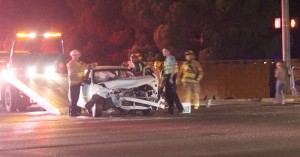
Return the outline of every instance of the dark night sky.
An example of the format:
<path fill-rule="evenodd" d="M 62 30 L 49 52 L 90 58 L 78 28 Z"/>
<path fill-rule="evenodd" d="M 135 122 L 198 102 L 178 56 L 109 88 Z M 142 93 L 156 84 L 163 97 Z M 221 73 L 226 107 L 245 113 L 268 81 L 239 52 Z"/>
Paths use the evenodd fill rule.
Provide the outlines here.
<path fill-rule="evenodd" d="M 290 33 L 291 35 L 291 57 L 294 58 L 300 58 L 300 52 L 297 51 L 300 51 L 300 30 L 299 26 L 300 18 L 300 10 L 299 8 L 300 4 L 300 0 L 290 0 L 289 2 L 290 18 L 293 18 L 297 20 L 297 27 L 295 29 L 291 29 Z"/>
<path fill-rule="evenodd" d="M 297 27 L 293 29 L 291 29 L 291 50 L 292 58 L 300 58 L 300 52 L 297 51 L 300 51 L 300 25 L 298 24 L 297 23 Z M 290 6 L 290 18 L 294 18 L 300 22 L 300 10 L 299 8 L 300 4 L 300 0 L 289 0 Z M 72 15 L 68 14 L 63 14 L 63 13 L 59 11 L 59 13 L 55 14 L 57 18 L 55 18 L 60 20 L 63 19 L 70 19 L 68 17 Z M 49 11 L 50 6 L 56 8 L 59 6 L 57 5 L 53 5 L 55 6 L 50 5 L 48 6 L 47 6 Z M 48 16 L 43 15 L 42 18 L 38 18 L 41 19 Z M 67 7 L 61 6 L 59 7 L 64 8 L 66 8 Z M 282 0 L 277 0 L 277 2 L 280 2 Z M 279 29 L 277 33 L 281 33 Z M 51 14 L 49 15 L 53 16 L 55 15 Z M 57 9 L 59 10 L 64 10 L 62 9 Z M 67 17 L 65 17 L 61 16 L 63 15 Z M 54 2 L 52 1 L 50 0 L 50 2 Z M 0 37 L 1 39 L 1 35 L 0 33 Z M 66 11 L 65 9 L 64 11 Z M 1 22 L 1 18 L 0 20 Z M 61 20 L 63 21 L 65 20 Z M 1 3 L 0 4 L 1 6 Z M 63 3 L 62 4 L 63 6 Z M 1 2 L 1 0 L 0 1 Z"/>
<path fill-rule="evenodd" d="M 300 0 L 290 0 L 290 5 L 289 3 L 290 9 L 290 17 L 299 17 L 300 13 L 300 9 L 299 8 L 300 4 Z"/>

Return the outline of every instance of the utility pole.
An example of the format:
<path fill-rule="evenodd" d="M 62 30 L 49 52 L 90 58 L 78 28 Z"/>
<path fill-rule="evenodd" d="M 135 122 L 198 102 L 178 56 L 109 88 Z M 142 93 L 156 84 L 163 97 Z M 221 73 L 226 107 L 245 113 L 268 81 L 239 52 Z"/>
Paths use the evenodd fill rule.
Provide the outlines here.
<path fill-rule="evenodd" d="M 290 28 L 289 11 L 289 0 L 281 0 L 281 4 L 282 22 L 282 57 L 284 62 L 289 70 L 291 69 L 291 63 L 290 46 Z"/>
<path fill-rule="evenodd" d="M 291 62 L 290 45 L 290 28 L 289 11 L 289 0 L 281 0 L 281 4 L 282 28 L 282 56 L 284 64 L 284 66 L 285 64 L 288 71 L 288 74 L 290 74 L 292 73 L 291 68 Z M 290 90 L 294 90 L 293 89 L 292 85 L 293 87 L 292 77 L 289 77 L 289 84 Z"/>

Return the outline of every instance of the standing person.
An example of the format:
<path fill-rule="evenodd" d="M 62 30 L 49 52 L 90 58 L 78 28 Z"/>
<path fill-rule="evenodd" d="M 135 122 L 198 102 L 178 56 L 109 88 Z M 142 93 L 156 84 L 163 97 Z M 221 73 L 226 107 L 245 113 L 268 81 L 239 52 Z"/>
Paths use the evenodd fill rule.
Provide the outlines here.
<path fill-rule="evenodd" d="M 187 51 L 186 50 L 185 55 L 186 61 L 182 63 L 179 73 L 179 81 L 181 81 L 185 90 L 185 102 L 191 102 L 194 109 L 198 109 L 200 105 L 200 81 L 203 77 L 204 73 L 203 74 L 203 70 L 199 62 L 195 60 L 195 56 L 193 51 L 191 50 Z M 194 96 L 194 102 L 193 104 L 191 100 L 192 96 Z"/>
<path fill-rule="evenodd" d="M 280 99 L 279 96 L 281 93 L 282 100 L 281 98 L 283 106 L 285 103 L 285 87 L 287 83 L 287 73 L 283 66 L 283 63 L 280 61 L 276 63 L 275 75 L 274 75 L 276 79 L 276 88 L 275 99 L 274 103 L 278 103 L 279 99 Z"/>
<path fill-rule="evenodd" d="M 80 115 L 81 111 L 81 108 L 77 106 L 78 98 L 79 100 L 80 91 L 80 87 L 82 83 L 84 76 L 84 70 L 85 70 L 92 66 L 96 66 L 98 64 L 96 63 L 90 64 L 90 65 L 83 62 L 79 60 L 81 55 L 80 51 L 76 50 L 72 50 L 69 55 L 73 58 L 67 64 L 68 75 L 69 87 L 69 99 L 70 103 L 69 110 L 69 116 L 75 117 Z"/>
<path fill-rule="evenodd" d="M 183 107 L 178 96 L 176 89 L 176 75 L 178 71 L 177 62 L 175 58 L 170 52 L 168 49 L 164 48 L 163 50 L 162 48 L 162 53 L 166 58 L 164 62 L 164 72 L 165 86 L 166 100 L 168 104 L 169 108 L 167 113 L 174 115 L 174 102 L 180 114 L 181 113 L 183 112 Z"/>
<path fill-rule="evenodd" d="M 154 72 L 157 77 L 159 81 L 158 89 L 159 97 L 160 99 L 160 96 L 165 96 L 163 95 L 164 93 L 165 84 L 164 77 L 163 62 L 159 61 L 155 61 L 154 64 Z"/>
<path fill-rule="evenodd" d="M 163 66 L 163 62 L 159 61 L 155 61 L 154 64 L 154 70 L 155 68 L 154 72 L 157 77 L 158 77 L 159 81 L 159 86 L 160 88 L 164 88 L 163 78 L 164 72 Z"/>

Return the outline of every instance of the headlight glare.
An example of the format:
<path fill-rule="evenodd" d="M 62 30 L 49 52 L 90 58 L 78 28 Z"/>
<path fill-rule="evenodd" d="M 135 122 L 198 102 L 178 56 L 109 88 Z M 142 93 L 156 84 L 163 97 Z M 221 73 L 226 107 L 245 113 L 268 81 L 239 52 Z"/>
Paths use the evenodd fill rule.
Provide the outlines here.
<path fill-rule="evenodd" d="M 51 75 L 55 73 L 56 72 L 56 68 L 53 66 L 48 66 L 47 68 L 46 66 L 44 73 L 47 75 Z"/>
<path fill-rule="evenodd" d="M 37 73 L 37 71 L 35 67 L 29 67 L 27 70 L 27 76 L 31 77 L 32 76 Z"/>

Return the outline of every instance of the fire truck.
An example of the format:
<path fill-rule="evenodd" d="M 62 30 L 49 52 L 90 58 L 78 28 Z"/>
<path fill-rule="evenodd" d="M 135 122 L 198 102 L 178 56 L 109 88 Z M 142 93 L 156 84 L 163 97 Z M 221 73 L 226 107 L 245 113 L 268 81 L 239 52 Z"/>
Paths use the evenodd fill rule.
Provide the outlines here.
<path fill-rule="evenodd" d="M 62 103 L 67 104 L 67 83 L 65 63 L 66 59 L 64 51 L 64 47 L 61 33 L 53 32 L 49 33 L 40 34 L 32 33 L 17 33 L 16 37 L 12 42 L 11 51 L 1 51 L 0 54 L 1 82 L 0 80 L 0 102 L 5 107 L 7 112 L 25 111 L 27 107 L 34 104 L 38 104 L 43 108 L 49 112 L 59 114 L 60 112 L 53 105 L 53 101 L 57 100 Z"/>

